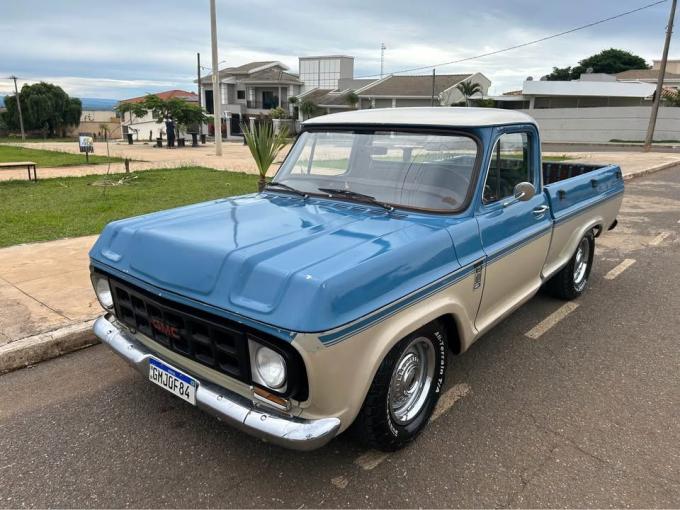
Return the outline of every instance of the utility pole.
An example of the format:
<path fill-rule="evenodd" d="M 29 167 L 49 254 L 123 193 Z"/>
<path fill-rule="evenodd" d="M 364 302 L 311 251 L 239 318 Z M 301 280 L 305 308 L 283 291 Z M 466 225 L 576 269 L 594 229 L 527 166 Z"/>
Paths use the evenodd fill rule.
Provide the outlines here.
<path fill-rule="evenodd" d="M 385 44 L 381 42 L 381 51 L 380 70 L 380 78 L 382 79 L 384 75 L 384 53 L 386 49 L 387 49 Z"/>
<path fill-rule="evenodd" d="M 17 78 L 14 74 L 8 78 L 14 80 L 15 95 L 16 99 L 20 125 L 22 141 L 25 141 L 25 133 L 24 128 L 22 111 L 21 107 L 20 98 L 17 85 Z"/>
<path fill-rule="evenodd" d="M 433 67 L 432 74 L 432 91 L 431 102 L 431 106 L 435 106 L 435 80 L 436 72 L 434 68 Z"/>
<path fill-rule="evenodd" d="M 212 62 L 212 76 L 213 94 L 215 149 L 216 156 L 222 156 L 222 139 L 221 126 L 222 122 L 221 109 L 221 95 L 219 75 L 218 62 L 217 34 L 216 21 L 216 11 L 215 0 L 210 0 L 211 30 Z"/>
<path fill-rule="evenodd" d="M 656 90 L 653 103 L 649 126 L 644 146 L 644 151 L 648 153 L 651 149 L 661 98 L 663 91 L 663 85 L 667 64 L 669 49 L 672 36 L 677 0 L 672 0 L 671 10 L 666 31 L 666 35 L 662 59 L 660 66 Z"/>
<path fill-rule="evenodd" d="M 201 85 L 201 73 L 200 56 L 200 52 L 197 52 L 197 84 L 198 102 L 198 106 L 202 109 Z M 202 123 L 199 123 L 199 135 L 203 134 L 202 133 Z"/>

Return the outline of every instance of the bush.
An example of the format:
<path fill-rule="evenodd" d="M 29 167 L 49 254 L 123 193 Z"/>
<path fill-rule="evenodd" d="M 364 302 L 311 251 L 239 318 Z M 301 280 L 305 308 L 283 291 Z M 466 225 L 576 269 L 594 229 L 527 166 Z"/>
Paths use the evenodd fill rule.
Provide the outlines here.
<path fill-rule="evenodd" d="M 288 117 L 288 113 L 282 108 L 281 107 L 277 107 L 270 110 L 270 117 L 273 119 L 284 119 Z"/>

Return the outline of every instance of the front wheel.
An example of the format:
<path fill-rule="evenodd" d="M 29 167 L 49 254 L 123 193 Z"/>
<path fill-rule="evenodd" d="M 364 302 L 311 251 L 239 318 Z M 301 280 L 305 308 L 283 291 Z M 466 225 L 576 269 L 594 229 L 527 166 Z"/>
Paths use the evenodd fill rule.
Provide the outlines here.
<path fill-rule="evenodd" d="M 378 369 L 362 408 L 352 427 L 357 438 L 367 446 L 385 451 L 393 451 L 401 448 L 414 439 L 426 424 L 437 402 L 443 387 L 447 358 L 446 334 L 441 324 L 433 323 L 422 328 L 403 339 L 389 352 Z"/>
<path fill-rule="evenodd" d="M 592 232 L 588 232 L 580 241 L 575 253 L 566 266 L 562 269 L 548 282 L 547 286 L 550 292 L 556 297 L 567 300 L 571 300 L 580 296 L 585 290 L 592 267 L 594 255 L 594 237 Z"/>

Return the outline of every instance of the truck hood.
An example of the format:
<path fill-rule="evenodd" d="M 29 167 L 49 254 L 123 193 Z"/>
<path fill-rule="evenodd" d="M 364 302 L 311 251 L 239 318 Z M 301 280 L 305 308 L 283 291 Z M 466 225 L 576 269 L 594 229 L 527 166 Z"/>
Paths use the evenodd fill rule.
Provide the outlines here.
<path fill-rule="evenodd" d="M 293 195 L 263 193 L 193 205 L 114 222 L 106 227 L 90 252 L 93 264 L 112 268 L 157 288 L 279 328 L 295 332 L 322 332 L 346 324 L 406 295 L 460 267 L 446 226 L 451 224 L 451 217 L 397 212 L 389 213 L 380 208 L 348 202 L 310 198 L 304 201 Z"/>

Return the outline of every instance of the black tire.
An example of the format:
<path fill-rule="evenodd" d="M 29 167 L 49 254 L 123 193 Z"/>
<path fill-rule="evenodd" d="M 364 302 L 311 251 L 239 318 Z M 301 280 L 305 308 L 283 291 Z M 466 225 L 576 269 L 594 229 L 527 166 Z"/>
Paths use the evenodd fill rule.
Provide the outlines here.
<path fill-rule="evenodd" d="M 438 400 L 443 387 L 448 355 L 446 332 L 442 324 L 434 322 L 421 328 L 400 341 L 387 355 L 378 369 L 360 412 L 352 426 L 353 435 L 362 445 L 384 451 L 396 451 L 414 439 L 425 426 Z M 415 409 L 419 409 L 414 416 L 400 423 L 393 411 L 390 395 L 390 386 L 393 380 L 393 374 L 398 379 L 405 371 L 396 372 L 397 365 L 412 349 L 414 345 L 431 349 L 433 364 L 432 378 L 428 388 L 420 393 L 424 399 Z"/>
<path fill-rule="evenodd" d="M 555 297 L 565 300 L 572 300 L 577 298 L 584 293 L 587 287 L 588 279 L 593 265 L 595 241 L 592 232 L 588 232 L 580 241 L 576 251 L 570 260 L 568 264 L 549 280 L 546 286 L 548 291 Z M 580 262 L 578 258 L 580 249 L 583 243 L 587 243 L 587 248 L 583 248 L 588 257 L 584 273 L 581 278 L 576 278 L 576 267 Z"/>

